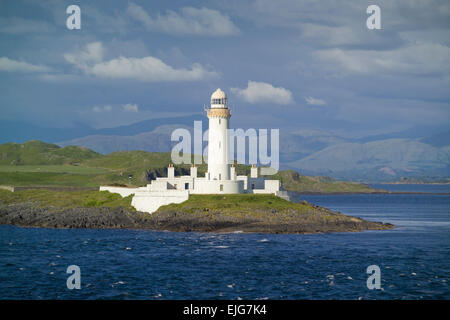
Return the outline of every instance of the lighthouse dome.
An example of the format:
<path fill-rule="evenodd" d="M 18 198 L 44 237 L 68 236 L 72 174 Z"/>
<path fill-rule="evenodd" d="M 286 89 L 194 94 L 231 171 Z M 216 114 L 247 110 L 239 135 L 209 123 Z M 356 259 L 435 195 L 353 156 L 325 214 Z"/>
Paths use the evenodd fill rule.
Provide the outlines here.
<path fill-rule="evenodd" d="M 211 95 L 211 99 L 222 99 L 227 97 L 224 91 L 223 91 L 219 88 Z"/>
<path fill-rule="evenodd" d="M 211 107 L 214 108 L 226 108 L 227 102 L 227 97 L 224 91 L 222 91 L 219 87 L 211 96 Z"/>

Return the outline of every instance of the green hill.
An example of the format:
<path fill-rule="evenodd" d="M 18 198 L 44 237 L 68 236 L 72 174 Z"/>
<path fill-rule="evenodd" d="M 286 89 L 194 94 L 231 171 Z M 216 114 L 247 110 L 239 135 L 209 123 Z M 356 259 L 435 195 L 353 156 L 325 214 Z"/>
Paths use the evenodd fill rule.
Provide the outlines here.
<path fill-rule="evenodd" d="M 272 175 L 273 179 L 279 179 L 286 190 L 307 193 L 368 193 L 378 191 L 374 189 L 362 183 L 348 182 L 340 181 L 329 177 L 317 176 L 304 176 L 293 170 L 287 170 L 283 171 L 279 171 L 276 175 Z M 384 190 L 377 190 L 380 191 Z"/>
<path fill-rule="evenodd" d="M 170 152 L 163 153 L 140 151 L 121 151 L 103 155 L 83 147 L 73 146 L 60 147 L 56 145 L 34 140 L 22 144 L 10 143 L 0 145 L 0 185 L 27 186 L 97 187 L 103 185 L 141 186 L 148 184 L 150 180 L 167 175 L 167 165 L 172 162 Z M 273 179 L 279 179 L 286 190 L 301 192 L 374 192 L 375 190 L 363 184 L 338 181 L 328 177 L 308 177 L 291 170 L 286 170 L 269 177 Z M 189 175 L 189 165 L 175 165 L 175 175 Z M 244 165 L 237 165 L 237 174 L 242 175 L 248 175 L 251 167 Z M 207 164 L 198 165 L 198 175 L 203 176 L 207 169 Z"/>
<path fill-rule="evenodd" d="M 8 143 L 0 145 L 0 165 L 51 165 L 74 164 L 78 164 L 83 161 L 101 156 L 100 154 L 86 148 L 77 146 L 70 146 L 62 148 L 57 145 L 46 143 L 36 140 L 32 140 L 22 144 L 12 143 Z"/>

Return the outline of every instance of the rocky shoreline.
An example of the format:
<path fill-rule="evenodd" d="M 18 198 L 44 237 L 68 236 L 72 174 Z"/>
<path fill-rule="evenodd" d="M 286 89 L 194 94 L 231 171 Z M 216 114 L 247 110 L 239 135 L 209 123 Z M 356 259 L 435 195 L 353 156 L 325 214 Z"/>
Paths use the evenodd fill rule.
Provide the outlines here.
<path fill-rule="evenodd" d="M 161 209 L 151 215 L 143 212 L 135 212 L 122 208 L 110 208 L 106 207 L 96 208 L 72 208 L 40 207 L 30 202 L 9 204 L 0 203 L 0 225 L 13 225 L 25 227 L 60 228 L 124 229 L 140 229 L 166 231 L 191 232 L 222 232 L 281 233 L 315 233 L 338 232 L 354 232 L 368 230 L 385 230 L 392 229 L 394 225 L 378 222 L 374 222 L 348 216 L 320 207 L 308 204 L 315 213 L 311 215 L 300 214 L 292 210 L 281 214 L 275 210 L 261 210 L 258 215 L 230 214 L 217 209 L 210 211 L 206 208 L 199 208 L 186 213 L 183 209 L 177 210 L 170 207 Z"/>

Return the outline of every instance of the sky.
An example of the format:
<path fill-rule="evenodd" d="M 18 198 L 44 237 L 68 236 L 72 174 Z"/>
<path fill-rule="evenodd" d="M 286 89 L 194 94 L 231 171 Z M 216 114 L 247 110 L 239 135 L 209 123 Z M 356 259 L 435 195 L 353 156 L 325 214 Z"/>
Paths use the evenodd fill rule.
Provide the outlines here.
<path fill-rule="evenodd" d="M 415 127 L 448 128 L 450 121 L 450 2 L 445 0 L 371 1 L 298 0 L 160 1 L 0 1 L 0 119 L 25 122 L 43 126 L 64 128 L 82 124 L 98 128 L 119 126 L 148 119 L 198 114 L 202 115 L 213 91 L 220 87 L 226 92 L 233 112 L 231 123 L 234 128 L 279 128 L 283 130 L 315 129 L 334 132 L 343 136 L 362 136 L 400 131 Z M 66 8 L 74 4 L 81 8 L 81 29 L 68 30 Z M 365 11 L 371 3 L 381 8 L 381 29 L 367 29 L 366 20 L 370 15 Z"/>

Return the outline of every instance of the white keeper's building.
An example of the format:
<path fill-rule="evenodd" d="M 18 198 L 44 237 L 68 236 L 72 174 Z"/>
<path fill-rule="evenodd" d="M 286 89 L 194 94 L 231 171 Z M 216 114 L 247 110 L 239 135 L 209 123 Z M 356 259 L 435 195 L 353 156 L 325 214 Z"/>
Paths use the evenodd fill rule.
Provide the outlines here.
<path fill-rule="evenodd" d="M 133 188 L 105 186 L 100 186 L 100 191 L 106 191 L 117 193 L 124 197 L 134 194 L 131 205 L 139 211 L 154 213 L 160 206 L 175 203 L 180 203 L 187 200 L 190 194 L 232 194 L 247 193 L 272 194 L 288 199 L 287 193 L 280 190 L 280 180 L 268 180 L 262 177 L 258 177 L 258 168 L 252 164 L 250 177 L 246 176 L 237 176 L 234 165 L 229 166 L 227 133 L 231 111 L 227 105 L 227 97 L 224 91 L 218 89 L 212 94 L 210 108 L 206 109 L 209 120 L 208 159 L 208 169 L 204 177 L 197 177 L 197 167 L 193 165 L 190 170 L 190 175 L 175 177 L 175 171 L 173 165 L 169 165 L 167 177 L 158 177 L 145 187 Z"/>

